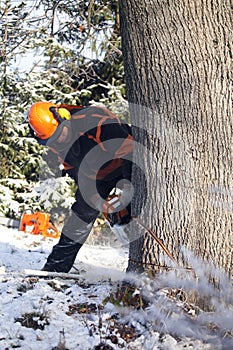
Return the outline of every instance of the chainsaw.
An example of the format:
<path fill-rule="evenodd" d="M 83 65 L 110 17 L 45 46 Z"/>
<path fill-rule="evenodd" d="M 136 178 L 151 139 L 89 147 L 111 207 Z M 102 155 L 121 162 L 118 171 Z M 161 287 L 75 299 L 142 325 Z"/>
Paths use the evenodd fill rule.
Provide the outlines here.
<path fill-rule="evenodd" d="M 24 212 L 21 216 L 21 219 L 19 220 L 12 219 L 4 217 L 0 217 L 0 224 L 4 225 L 5 226 L 13 228 L 17 228 L 20 231 L 34 235 L 38 235 L 40 234 L 47 237 L 57 238 L 60 236 L 60 232 L 52 223 L 50 219 L 50 215 L 47 213 L 42 212 L 28 213 Z"/>
<path fill-rule="evenodd" d="M 109 223 L 112 228 L 115 224 L 122 225 L 129 223 L 131 219 L 131 212 L 130 205 L 125 207 L 122 204 L 120 200 L 120 195 L 114 195 L 109 197 L 103 205 L 102 211 L 105 218 Z"/>
<path fill-rule="evenodd" d="M 133 220 L 137 221 L 139 225 L 145 229 L 149 234 L 159 245 L 167 255 L 173 262 L 173 263 L 177 265 L 177 261 L 174 258 L 171 253 L 161 239 L 158 238 L 154 231 L 151 230 L 140 218 L 135 216 L 131 216 L 131 214 L 130 205 L 129 205 L 124 208 L 123 209 L 122 205 L 120 201 L 120 195 L 114 195 L 111 197 L 109 197 L 103 206 L 103 213 L 106 219 L 109 223 L 111 227 L 118 226 L 123 226 Z"/>

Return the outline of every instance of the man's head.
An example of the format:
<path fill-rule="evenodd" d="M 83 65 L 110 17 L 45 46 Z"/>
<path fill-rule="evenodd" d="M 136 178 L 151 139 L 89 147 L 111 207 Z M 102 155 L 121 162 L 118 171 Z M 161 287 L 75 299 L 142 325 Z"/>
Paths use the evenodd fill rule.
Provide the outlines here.
<path fill-rule="evenodd" d="M 28 118 L 29 124 L 34 133 L 36 137 L 42 140 L 49 139 L 55 132 L 60 124 L 65 120 L 70 120 L 70 113 L 66 108 L 61 108 L 57 105 L 49 102 L 40 101 L 32 105 L 28 113 Z"/>

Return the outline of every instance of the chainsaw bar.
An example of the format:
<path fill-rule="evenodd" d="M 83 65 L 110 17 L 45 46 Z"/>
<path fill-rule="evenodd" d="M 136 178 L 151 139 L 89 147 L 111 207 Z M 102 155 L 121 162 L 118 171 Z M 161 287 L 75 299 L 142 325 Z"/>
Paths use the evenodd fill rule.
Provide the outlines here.
<path fill-rule="evenodd" d="M 171 253 L 162 241 L 162 240 L 157 237 L 154 231 L 153 231 L 148 227 L 137 217 L 133 217 L 133 219 L 137 221 L 143 228 L 147 230 L 147 232 L 151 235 L 164 251 L 167 255 L 173 262 L 176 266 L 178 264 L 176 260 L 174 258 Z"/>
<path fill-rule="evenodd" d="M 19 228 L 20 222 L 19 220 L 12 219 L 5 217 L 0 216 L 0 225 L 3 225 L 7 227 L 15 228 Z"/>

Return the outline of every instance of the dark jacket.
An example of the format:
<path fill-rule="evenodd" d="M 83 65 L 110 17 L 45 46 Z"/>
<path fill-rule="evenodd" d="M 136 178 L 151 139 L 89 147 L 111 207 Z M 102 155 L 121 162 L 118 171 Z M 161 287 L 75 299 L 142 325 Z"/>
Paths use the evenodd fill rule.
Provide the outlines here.
<path fill-rule="evenodd" d="M 94 180 L 111 179 L 121 174 L 123 178 L 130 180 L 131 176 L 131 171 L 133 144 L 131 129 L 128 124 L 122 122 L 111 112 L 108 109 L 94 106 L 92 107 L 86 107 L 79 109 L 71 109 L 71 119 L 61 124 L 58 129 L 47 144 L 52 152 L 56 154 L 60 163 L 64 165 L 65 172 L 78 183 L 78 176 L 83 176 Z M 71 138 L 69 144 L 58 144 L 56 140 L 59 136 L 64 125 L 68 127 Z"/>

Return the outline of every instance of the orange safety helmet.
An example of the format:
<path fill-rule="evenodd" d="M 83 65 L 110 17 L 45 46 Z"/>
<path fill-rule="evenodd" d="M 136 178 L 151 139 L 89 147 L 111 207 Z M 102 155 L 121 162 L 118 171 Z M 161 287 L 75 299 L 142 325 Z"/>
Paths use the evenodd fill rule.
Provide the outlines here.
<path fill-rule="evenodd" d="M 55 104 L 48 102 L 39 101 L 32 105 L 28 113 L 28 118 L 29 124 L 35 134 L 35 136 L 43 140 L 47 139 L 53 135 L 57 128 L 60 123 L 64 120 L 70 119 L 70 115 L 69 111 L 64 108 L 60 108 Z"/>

